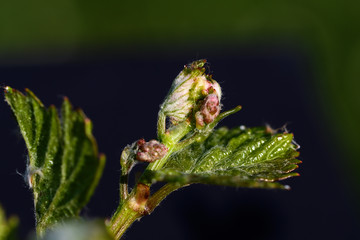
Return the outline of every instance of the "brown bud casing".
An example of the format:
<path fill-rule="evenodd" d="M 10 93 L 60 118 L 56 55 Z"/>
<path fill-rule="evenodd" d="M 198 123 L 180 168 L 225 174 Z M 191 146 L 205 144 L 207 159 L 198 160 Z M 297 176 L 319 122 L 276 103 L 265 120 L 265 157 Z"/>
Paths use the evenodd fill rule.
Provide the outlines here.
<path fill-rule="evenodd" d="M 168 149 L 165 145 L 155 140 L 149 140 L 151 141 L 147 142 L 146 143 L 144 139 L 141 139 L 137 142 L 138 146 L 138 151 L 136 155 L 136 159 L 139 161 L 146 162 L 153 162 L 162 158 L 167 153 Z"/>
<path fill-rule="evenodd" d="M 219 115 L 220 111 L 220 102 L 217 95 L 215 94 L 209 94 L 203 101 L 200 111 L 196 112 L 195 116 L 197 128 L 202 127 L 206 124 L 213 122 L 215 118 Z"/>
<path fill-rule="evenodd" d="M 146 206 L 146 204 L 149 198 L 150 194 L 150 187 L 144 184 L 140 183 L 136 186 L 135 196 L 130 199 L 129 204 L 130 208 L 139 213 L 143 215 L 145 215 L 149 214 L 149 212 Z"/>

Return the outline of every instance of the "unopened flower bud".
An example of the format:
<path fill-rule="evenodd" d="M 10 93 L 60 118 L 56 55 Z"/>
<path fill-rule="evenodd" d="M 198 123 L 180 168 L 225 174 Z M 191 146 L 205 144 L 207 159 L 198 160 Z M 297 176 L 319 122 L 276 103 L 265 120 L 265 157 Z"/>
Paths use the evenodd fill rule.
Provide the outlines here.
<path fill-rule="evenodd" d="M 166 152 L 167 154 L 168 149 L 165 145 L 155 140 L 151 140 L 147 143 L 144 139 L 140 139 L 137 143 L 138 147 L 138 150 L 136 154 L 136 159 L 143 162 L 153 162 L 160 159 L 165 156 Z"/>
<path fill-rule="evenodd" d="M 210 95 L 216 95 L 219 102 L 221 98 L 221 89 L 218 83 L 205 73 L 205 66 L 206 60 L 199 60 L 187 65 L 186 65 L 176 78 L 173 83 L 167 97 L 164 102 L 161 108 L 162 113 L 169 117 L 172 123 L 176 124 L 185 120 L 189 117 L 190 114 L 200 108 L 203 99 Z"/>
<path fill-rule="evenodd" d="M 202 128 L 206 124 L 213 122 L 215 118 L 219 115 L 220 111 L 220 102 L 217 95 L 215 94 L 209 94 L 203 101 L 200 110 L 195 114 L 196 124 L 197 128 Z"/>

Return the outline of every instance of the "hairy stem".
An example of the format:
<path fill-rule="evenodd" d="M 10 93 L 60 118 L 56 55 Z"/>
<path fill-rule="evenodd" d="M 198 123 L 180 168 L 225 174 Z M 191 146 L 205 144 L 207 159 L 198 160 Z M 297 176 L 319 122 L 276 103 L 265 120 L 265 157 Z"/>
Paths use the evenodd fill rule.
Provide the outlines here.
<path fill-rule="evenodd" d="M 173 184 L 166 184 L 156 192 L 149 198 L 150 188 L 143 184 L 139 183 L 126 200 L 121 204 L 115 213 L 110 221 L 109 228 L 115 239 L 120 239 L 125 232 L 132 224 L 136 220 L 142 217 L 142 216 L 150 214 L 170 193 L 184 186 L 185 185 Z"/>
<path fill-rule="evenodd" d="M 122 169 L 121 175 L 120 178 L 120 200 L 123 201 L 126 199 L 127 199 L 129 193 L 128 192 L 128 173 Z"/>
<path fill-rule="evenodd" d="M 113 234 L 114 238 L 118 240 L 132 224 L 134 221 L 142 216 L 143 215 L 138 212 L 134 211 L 130 206 L 129 201 L 124 202 L 124 204 L 121 204 L 113 216 L 110 222 L 109 227 L 110 232 Z"/>

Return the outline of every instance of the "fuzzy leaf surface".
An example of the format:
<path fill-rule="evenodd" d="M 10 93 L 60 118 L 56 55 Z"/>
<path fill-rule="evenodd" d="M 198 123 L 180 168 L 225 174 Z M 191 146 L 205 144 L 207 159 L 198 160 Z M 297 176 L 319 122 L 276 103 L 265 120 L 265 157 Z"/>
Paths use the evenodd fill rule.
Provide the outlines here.
<path fill-rule="evenodd" d="M 274 181 L 285 179 L 299 174 L 291 172 L 296 169 L 301 161 L 297 160 L 299 153 L 296 151 L 297 147 L 293 142 L 293 135 L 289 133 L 272 133 L 264 127 L 250 128 L 243 129 L 239 128 L 230 129 L 223 127 L 216 130 L 203 142 L 196 142 L 187 147 L 172 154 L 163 168 L 157 171 L 149 171 L 146 175 L 146 180 L 152 183 L 159 181 L 163 181 L 182 185 L 194 183 L 198 183 L 233 186 L 237 187 L 266 188 L 288 188 Z"/>
<path fill-rule="evenodd" d="M 41 102 L 30 90 L 26 89 L 25 95 L 18 91 L 6 86 L 5 93 L 5 97 L 13 112 L 19 125 L 22 135 L 25 141 L 28 153 L 27 180 L 33 191 L 34 199 L 37 228 L 38 233 L 42 233 L 45 229 L 62 220 L 78 216 L 81 210 L 89 200 L 93 193 L 102 174 L 106 158 L 102 155 L 99 156 L 95 139 L 92 134 L 92 123 L 84 114 L 81 110 L 73 110 L 71 104 L 67 98 L 64 99 L 61 109 L 61 119 L 58 115 L 57 109 L 53 106 L 46 108 Z"/>

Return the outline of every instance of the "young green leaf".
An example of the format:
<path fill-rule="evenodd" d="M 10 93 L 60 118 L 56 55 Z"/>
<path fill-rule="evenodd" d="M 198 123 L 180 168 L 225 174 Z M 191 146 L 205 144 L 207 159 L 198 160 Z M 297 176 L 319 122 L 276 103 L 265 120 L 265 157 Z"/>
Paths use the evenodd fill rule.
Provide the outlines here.
<path fill-rule="evenodd" d="M 95 189 L 102 174 L 105 162 L 105 155 L 99 156 L 95 139 L 92 134 L 92 123 L 84 114 L 81 110 L 73 110 L 69 100 L 65 97 L 61 110 L 61 120 L 58 116 L 56 108 L 53 105 L 46 109 L 41 102 L 30 90 L 26 89 L 26 96 L 13 88 L 5 87 L 5 98 L 13 111 L 26 144 L 28 151 L 27 181 L 30 187 L 33 191 L 34 199 L 37 228 L 37 232 L 41 234 L 49 227 L 56 223 L 65 219 L 77 216 L 89 200 Z"/>
<path fill-rule="evenodd" d="M 16 233 L 18 226 L 18 218 L 13 216 L 11 217 L 7 220 L 6 217 L 5 213 L 0 204 L 0 240 L 16 240 L 17 238 L 17 233 Z"/>
<path fill-rule="evenodd" d="M 299 174 L 291 172 L 296 169 L 301 161 L 296 159 L 299 154 L 296 150 L 297 146 L 293 142 L 293 135 L 288 133 L 283 133 L 273 134 L 264 127 L 252 128 L 235 128 L 230 130 L 224 127 L 214 131 L 204 142 L 196 142 L 181 150 L 172 154 L 162 169 L 157 171 L 148 171 L 144 178 L 151 183 L 162 181 L 183 185 L 193 183 L 199 183 L 234 186 L 239 187 L 278 188 L 289 188 L 273 181 L 280 180 L 298 175 Z"/>

